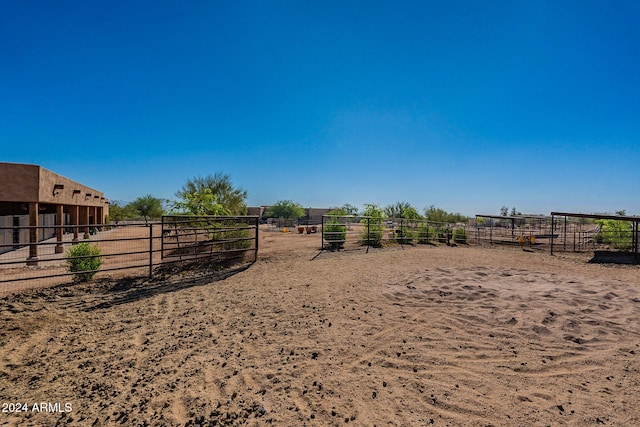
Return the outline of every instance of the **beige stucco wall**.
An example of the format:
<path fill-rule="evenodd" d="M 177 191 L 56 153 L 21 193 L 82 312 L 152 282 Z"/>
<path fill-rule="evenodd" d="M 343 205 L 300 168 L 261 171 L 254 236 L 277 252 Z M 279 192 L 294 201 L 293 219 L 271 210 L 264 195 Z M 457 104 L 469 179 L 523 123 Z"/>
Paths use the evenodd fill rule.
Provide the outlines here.
<path fill-rule="evenodd" d="M 263 212 L 264 212 L 265 208 L 264 206 L 260 207 L 248 207 L 247 210 L 247 215 L 249 215 L 262 216 Z"/>
<path fill-rule="evenodd" d="M 317 217 L 321 217 L 331 211 L 331 209 L 325 208 L 308 208 L 307 210 L 306 208 L 307 214 L 308 216 L 316 218 Z"/>
<path fill-rule="evenodd" d="M 105 206 L 106 200 L 103 193 L 96 190 L 54 173 L 44 168 L 40 168 L 39 183 L 39 202 L 44 203 L 72 205 L 87 206 Z M 55 185 L 61 185 L 65 187 L 60 189 L 55 189 Z"/>
<path fill-rule="evenodd" d="M 101 192 L 36 165 L 32 165 L 0 162 L 0 202 L 39 203 L 72 206 L 85 206 L 102 208 L 102 212 L 97 214 L 103 219 L 108 215 L 108 201 Z"/>
<path fill-rule="evenodd" d="M 103 193 L 69 179 L 36 165 L 32 165 L 8 163 L 0 163 L 0 201 L 9 202 L 34 202 L 54 204 L 89 206 L 103 206 L 108 202 Z M 62 185 L 64 188 L 54 190 L 55 185 Z"/>
<path fill-rule="evenodd" d="M 36 202 L 38 198 L 39 194 L 38 188 L 39 184 L 39 171 L 40 167 L 35 165 L 30 165 L 6 163 L 0 163 L 0 201 L 15 202 Z"/>

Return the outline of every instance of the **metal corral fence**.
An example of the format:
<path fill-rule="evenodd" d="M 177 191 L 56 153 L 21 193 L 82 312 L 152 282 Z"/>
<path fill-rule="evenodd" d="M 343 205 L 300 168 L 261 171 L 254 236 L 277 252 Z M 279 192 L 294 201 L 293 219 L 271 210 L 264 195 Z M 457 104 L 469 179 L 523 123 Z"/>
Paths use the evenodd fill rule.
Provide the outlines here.
<path fill-rule="evenodd" d="M 469 233 L 467 224 L 452 224 L 421 220 L 412 220 L 400 218 L 383 218 L 360 216 L 323 215 L 320 231 L 322 238 L 322 248 L 335 250 L 344 249 L 353 249 L 361 247 L 378 247 L 393 244 L 404 245 L 441 243 L 446 244 L 456 243 L 463 244 L 469 242 Z"/>
<path fill-rule="evenodd" d="M 593 251 L 595 260 L 606 262 L 640 262 L 640 217 L 621 215 L 590 214 L 551 212 L 551 228 L 555 231 L 551 243 L 550 252 L 571 250 L 576 251 Z M 588 228 L 585 232 L 582 227 Z"/>
<path fill-rule="evenodd" d="M 475 215 L 475 240 L 479 244 L 534 245 L 539 246 L 550 245 L 552 237 L 559 237 L 551 226 L 551 218 L 544 216 L 528 216 L 524 215 L 508 216 L 484 215 Z"/>
<path fill-rule="evenodd" d="M 576 214 L 552 213 L 552 216 L 527 216 L 523 215 L 511 216 L 476 215 L 475 220 L 476 233 L 475 238 L 478 244 L 497 244 L 526 246 L 551 251 L 594 252 L 601 251 L 638 252 L 638 219 L 634 217 Z"/>
<path fill-rule="evenodd" d="M 165 216 L 162 220 L 162 234 L 161 257 L 164 263 L 173 262 L 191 261 L 203 258 L 211 259 L 217 262 L 241 261 L 247 259 L 247 254 L 251 253 L 251 261 L 257 261 L 258 241 L 258 217 L 185 216 Z"/>
<path fill-rule="evenodd" d="M 159 222 L 134 222 L 114 224 L 90 224 L 77 227 L 48 225 L 40 227 L 19 226 L 15 227 L 0 227 L 0 231 L 8 230 L 12 233 L 22 233 L 24 229 L 33 236 L 43 228 L 49 229 L 63 228 L 59 236 L 28 243 L 15 244 L 11 242 L 0 245 L 0 266 L 0 293 L 15 291 L 40 285 L 56 285 L 72 281 L 73 272 L 68 271 L 67 261 L 70 248 L 80 243 L 87 242 L 99 248 L 102 264 L 95 277 L 129 278 L 140 277 L 153 277 L 154 270 L 160 266 L 207 258 L 214 262 L 241 261 L 256 261 L 258 247 L 258 216 L 222 217 L 202 217 L 172 216 L 164 218 Z M 80 228 L 86 232 L 74 233 L 73 228 Z"/>

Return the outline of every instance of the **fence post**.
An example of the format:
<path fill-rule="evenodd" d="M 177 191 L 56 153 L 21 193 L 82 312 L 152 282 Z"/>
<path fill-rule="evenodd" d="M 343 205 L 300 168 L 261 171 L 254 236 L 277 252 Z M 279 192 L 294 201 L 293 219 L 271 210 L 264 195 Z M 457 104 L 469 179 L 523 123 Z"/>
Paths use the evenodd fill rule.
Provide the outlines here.
<path fill-rule="evenodd" d="M 161 259 L 164 259 L 164 240 L 165 220 L 165 216 L 163 215 L 161 219 Z"/>
<path fill-rule="evenodd" d="M 149 279 L 152 279 L 153 275 L 153 225 L 151 222 L 149 225 Z"/>
<path fill-rule="evenodd" d="M 255 217 L 255 229 L 256 227 L 255 236 L 255 249 L 254 262 L 257 262 L 258 253 L 259 241 L 259 217 Z"/>
<path fill-rule="evenodd" d="M 638 261 L 638 221 L 633 221 L 633 225 L 631 226 L 633 233 L 633 238 L 631 239 L 631 243 L 633 246 L 633 259 L 637 265 Z"/>
<path fill-rule="evenodd" d="M 479 237 L 480 231 L 478 222 L 478 218 L 476 215 L 476 222 L 475 226 L 476 230 L 476 241 L 479 246 L 480 244 L 480 235 Z"/>
<path fill-rule="evenodd" d="M 493 245 L 492 235 L 493 229 L 493 218 L 490 218 L 490 245 Z"/>
<path fill-rule="evenodd" d="M 554 234 L 555 222 L 555 218 L 552 214 L 551 219 L 551 235 L 550 254 L 553 255 L 554 243 Z"/>
<path fill-rule="evenodd" d="M 370 219 L 368 216 L 367 221 L 367 252 L 368 252 L 370 245 Z"/>

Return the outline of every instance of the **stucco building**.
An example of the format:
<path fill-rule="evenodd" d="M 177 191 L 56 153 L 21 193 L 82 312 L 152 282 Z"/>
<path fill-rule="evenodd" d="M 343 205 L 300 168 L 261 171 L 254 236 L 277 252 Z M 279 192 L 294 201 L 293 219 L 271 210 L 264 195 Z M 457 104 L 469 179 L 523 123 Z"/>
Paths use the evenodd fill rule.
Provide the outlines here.
<path fill-rule="evenodd" d="M 317 224 L 322 224 L 322 216 L 327 214 L 333 209 L 329 208 L 304 208 L 305 212 L 305 216 L 302 223 Z M 261 218 L 268 210 L 271 206 L 262 206 L 258 207 L 247 207 L 248 215 L 255 215 Z"/>
<path fill-rule="evenodd" d="M 74 241 L 81 232 L 84 238 L 88 238 L 91 230 L 104 224 L 108 215 L 109 203 L 103 193 L 69 179 L 36 165 L 9 163 L 0 163 L 0 253 L 28 244 L 30 248 L 28 263 L 37 265 L 38 257 L 38 242 L 55 236 L 57 240 L 56 253 L 63 252 L 62 238 L 64 231 L 74 232 Z"/>

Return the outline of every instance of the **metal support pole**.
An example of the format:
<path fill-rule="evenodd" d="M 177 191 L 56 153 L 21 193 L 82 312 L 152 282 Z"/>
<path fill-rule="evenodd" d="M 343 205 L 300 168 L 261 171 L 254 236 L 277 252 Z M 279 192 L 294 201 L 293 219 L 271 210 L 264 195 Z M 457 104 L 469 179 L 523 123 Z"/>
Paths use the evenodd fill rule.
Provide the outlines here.
<path fill-rule="evenodd" d="M 370 245 L 370 218 L 367 217 L 367 248 L 366 253 L 368 253 Z"/>
<path fill-rule="evenodd" d="M 493 242 L 492 238 L 493 224 L 493 220 L 494 219 L 490 218 L 490 243 L 492 246 Z"/>
<path fill-rule="evenodd" d="M 633 244 L 634 260 L 637 265 L 638 262 L 638 221 L 633 221 Z"/>
<path fill-rule="evenodd" d="M 551 221 L 551 247 L 550 252 L 551 250 L 551 255 L 553 255 L 554 239 L 554 232 L 555 218 L 552 214 Z"/>
<path fill-rule="evenodd" d="M 515 218 L 511 218 L 512 228 L 511 226 L 512 232 L 512 241 L 515 240 Z"/>
<path fill-rule="evenodd" d="M 165 216 L 162 216 L 161 221 L 161 260 L 164 259 L 164 254 L 165 248 L 164 250 L 165 238 Z"/>
<path fill-rule="evenodd" d="M 257 262 L 259 243 L 259 217 L 255 217 L 255 251 L 254 262 Z"/>
<path fill-rule="evenodd" d="M 426 243 L 428 244 L 430 243 L 429 226 L 429 220 L 425 221 L 425 225 L 426 239 Z"/>
<path fill-rule="evenodd" d="M 325 249 L 324 231 L 325 225 L 325 215 L 322 215 L 321 220 L 321 249 Z"/>
<path fill-rule="evenodd" d="M 149 226 L 149 279 L 152 279 L 153 275 L 153 224 L 150 223 Z"/>

